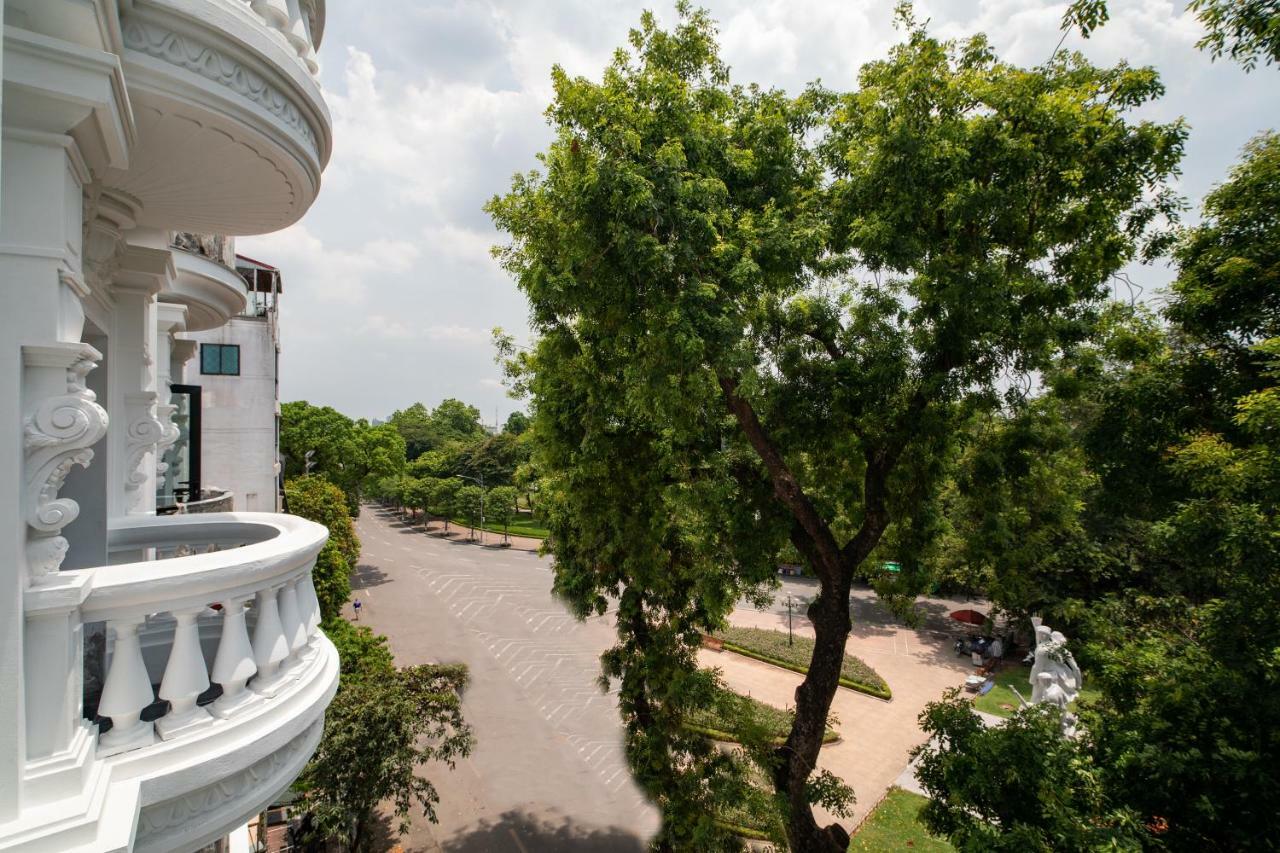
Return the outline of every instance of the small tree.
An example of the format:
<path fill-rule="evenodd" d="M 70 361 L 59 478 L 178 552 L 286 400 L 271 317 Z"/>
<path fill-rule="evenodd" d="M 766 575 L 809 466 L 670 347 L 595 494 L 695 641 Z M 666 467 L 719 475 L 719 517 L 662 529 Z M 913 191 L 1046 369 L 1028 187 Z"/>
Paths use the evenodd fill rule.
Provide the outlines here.
<path fill-rule="evenodd" d="M 504 542 L 509 540 L 509 525 L 515 513 L 515 507 L 518 496 L 518 490 L 511 486 L 500 486 L 489 491 L 488 498 L 487 515 L 492 522 L 503 526 L 504 534 Z"/>
<path fill-rule="evenodd" d="M 285 492 L 291 513 L 324 525 L 329 531 L 329 539 L 318 556 L 312 576 L 323 619 L 328 620 L 338 615 L 351 594 L 350 575 L 359 557 L 360 543 L 355 534 L 344 493 L 339 487 L 319 476 L 305 476 L 286 481 Z"/>
<path fill-rule="evenodd" d="M 465 665 L 424 665 L 395 670 L 383 638 L 339 619 L 331 631 L 342 658 L 341 688 L 326 712 L 324 732 L 319 748 L 296 784 L 308 813 L 308 834 L 312 840 L 340 839 L 354 853 L 370 849 L 370 832 L 379 802 L 391 802 L 401 835 L 408 830 L 410 812 L 417 806 L 430 821 L 436 822 L 435 806 L 440 798 L 433 783 L 416 774 L 420 765 L 437 760 L 452 768 L 457 758 L 468 755 L 474 739 L 462 716 L 459 695 L 469 679 Z"/>
<path fill-rule="evenodd" d="M 471 530 L 471 536 L 474 540 L 477 525 L 481 523 L 483 512 L 485 496 L 485 490 L 478 486 L 468 484 L 460 488 L 458 492 L 458 508 Z"/>
<path fill-rule="evenodd" d="M 450 520 L 459 510 L 459 493 L 462 487 L 461 483 L 454 479 L 438 479 L 431 496 L 430 505 L 434 513 L 443 517 L 445 524 L 445 533 L 449 531 Z"/>

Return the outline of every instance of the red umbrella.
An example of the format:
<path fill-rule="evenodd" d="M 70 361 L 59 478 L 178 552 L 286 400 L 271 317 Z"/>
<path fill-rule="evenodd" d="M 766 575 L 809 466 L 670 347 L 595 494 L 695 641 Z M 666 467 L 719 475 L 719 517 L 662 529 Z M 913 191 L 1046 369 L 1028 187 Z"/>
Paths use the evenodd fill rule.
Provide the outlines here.
<path fill-rule="evenodd" d="M 963 623 L 980 626 L 986 622 L 986 615 L 978 611 L 971 609 L 961 609 L 951 613 L 949 617 Z"/>

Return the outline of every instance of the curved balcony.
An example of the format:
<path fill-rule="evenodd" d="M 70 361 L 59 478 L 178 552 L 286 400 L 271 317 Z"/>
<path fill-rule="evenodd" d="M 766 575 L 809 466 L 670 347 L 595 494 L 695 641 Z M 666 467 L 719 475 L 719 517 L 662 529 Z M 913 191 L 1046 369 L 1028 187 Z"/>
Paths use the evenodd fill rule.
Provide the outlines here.
<path fill-rule="evenodd" d="M 30 816 L 30 827 L 5 839 L 40 847 L 154 851 L 193 850 L 218 839 L 263 809 L 294 781 L 319 742 L 324 712 L 338 685 L 337 651 L 319 629 L 320 612 L 310 573 L 328 534 L 322 526 L 293 516 L 265 513 L 213 513 L 204 515 L 130 518 L 112 527 L 109 544 L 113 557 L 183 546 L 220 548 L 213 552 L 63 572 L 25 595 L 28 636 L 57 638 L 56 630 L 70 632 L 71 642 L 40 644 L 27 664 L 28 741 L 49 756 L 28 766 L 27 786 L 48 804 Z M 72 652 L 74 684 L 70 691 L 59 648 Z"/>
<path fill-rule="evenodd" d="M 103 184 L 137 202 L 139 226 L 232 235 L 264 233 L 285 227 L 300 218 L 315 198 L 331 151 L 331 120 L 314 75 L 316 67 L 311 29 L 323 26 L 323 3 L 306 4 L 306 13 L 297 0 L 134 0 L 125 6 L 120 22 L 124 73 L 138 136 L 126 167 L 108 170 Z"/>
<path fill-rule="evenodd" d="M 160 301 L 180 304 L 187 307 L 186 330 L 194 332 L 217 328 L 244 311 L 248 303 L 247 289 L 243 278 L 233 270 L 202 255 L 179 249 L 172 249 L 176 274 L 170 286 L 159 294 Z"/>

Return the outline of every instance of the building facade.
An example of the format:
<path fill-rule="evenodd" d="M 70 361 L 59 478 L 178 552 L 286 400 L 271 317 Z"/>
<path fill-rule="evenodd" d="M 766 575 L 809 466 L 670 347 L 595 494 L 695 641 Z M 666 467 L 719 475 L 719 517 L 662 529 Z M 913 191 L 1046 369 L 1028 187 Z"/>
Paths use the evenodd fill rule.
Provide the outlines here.
<path fill-rule="evenodd" d="M 315 749 L 338 678 L 337 652 L 321 632 L 311 571 L 327 531 L 311 522 L 275 512 L 274 487 L 258 493 L 256 512 L 195 512 L 207 498 L 191 468 L 213 467 L 235 446 L 190 452 L 190 441 L 223 406 L 214 396 L 194 406 L 188 380 L 199 374 L 202 343 L 235 345 L 236 328 L 260 296 L 237 271 L 233 239 L 221 236 L 266 233 L 295 223 L 315 200 L 331 146 L 331 122 L 314 73 L 325 20 L 324 0 L 0 0 L 3 18 L 0 171 L 0 700 L 0 850 L 188 851 L 222 843 L 288 787 Z M 159 514 L 175 496 L 185 480 L 184 513 Z M 233 368 L 237 356 L 214 348 L 220 370 Z M 264 477 L 274 482 L 273 454 L 263 453 Z"/>
<path fill-rule="evenodd" d="M 199 434 L 199 489 L 208 501 L 226 493 L 234 511 L 281 511 L 279 441 L 279 383 L 281 274 L 275 267 L 238 255 L 235 267 L 247 283 L 248 307 L 221 327 L 183 336 L 197 346 L 194 357 L 187 363 L 183 384 L 202 401 Z M 182 497 L 181 480 L 173 479 L 179 490 L 174 500 Z M 158 500 L 169 498 L 163 485 Z"/>

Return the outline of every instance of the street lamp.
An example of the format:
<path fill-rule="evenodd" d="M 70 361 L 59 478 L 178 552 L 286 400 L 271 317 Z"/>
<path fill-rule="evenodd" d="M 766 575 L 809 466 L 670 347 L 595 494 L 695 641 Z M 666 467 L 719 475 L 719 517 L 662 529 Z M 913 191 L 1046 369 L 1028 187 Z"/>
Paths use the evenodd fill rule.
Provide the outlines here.
<path fill-rule="evenodd" d="M 483 544 L 483 538 L 485 517 L 484 506 L 485 493 L 483 477 L 483 473 L 481 472 L 478 479 L 467 475 L 457 474 L 454 476 L 478 483 L 481 489 L 480 514 L 480 543 Z"/>

